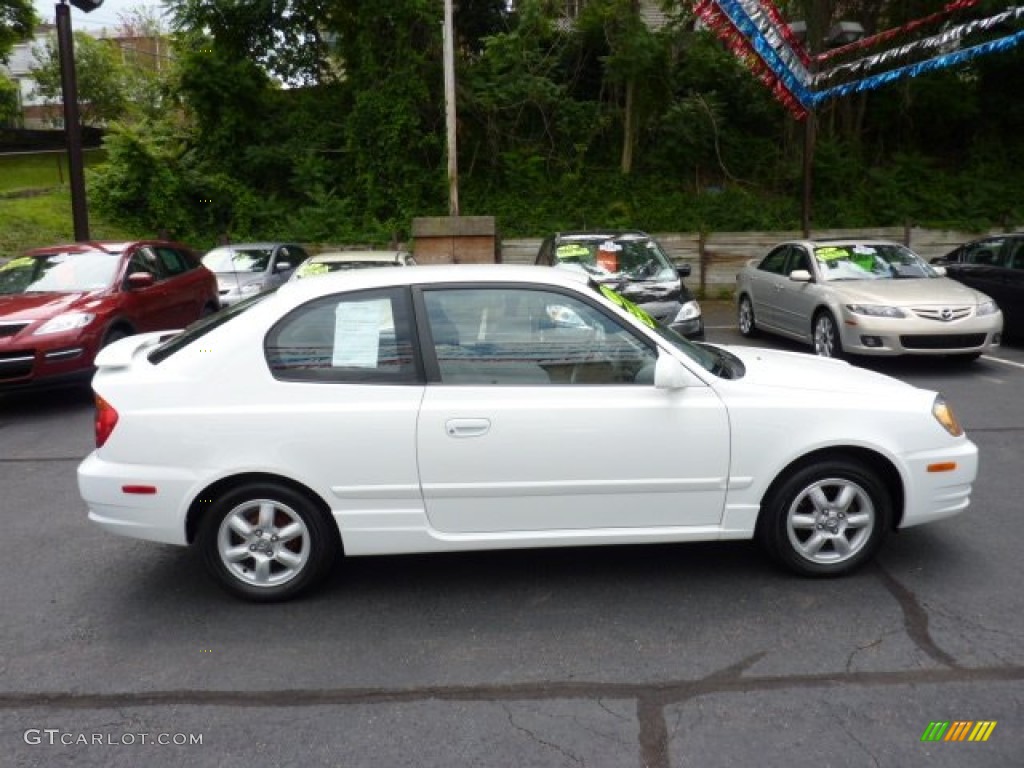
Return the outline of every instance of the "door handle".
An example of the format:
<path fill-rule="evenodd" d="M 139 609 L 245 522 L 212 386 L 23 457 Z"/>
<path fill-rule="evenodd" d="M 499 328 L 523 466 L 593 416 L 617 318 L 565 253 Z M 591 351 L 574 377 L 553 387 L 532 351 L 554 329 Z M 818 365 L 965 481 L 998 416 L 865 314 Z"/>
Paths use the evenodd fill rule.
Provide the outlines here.
<path fill-rule="evenodd" d="M 445 429 L 448 436 L 455 438 L 461 438 L 482 436 L 489 431 L 491 424 L 489 419 L 481 418 L 460 418 L 446 420 Z"/>

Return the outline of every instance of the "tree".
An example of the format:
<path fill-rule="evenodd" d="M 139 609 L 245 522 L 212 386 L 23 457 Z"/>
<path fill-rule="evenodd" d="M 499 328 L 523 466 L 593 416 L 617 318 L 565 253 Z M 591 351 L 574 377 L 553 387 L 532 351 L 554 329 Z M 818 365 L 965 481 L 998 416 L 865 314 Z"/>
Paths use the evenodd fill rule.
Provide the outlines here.
<path fill-rule="evenodd" d="M 34 29 L 39 20 L 36 14 L 31 0 L 1 0 L 0 5 L 0 62 L 6 62 L 15 44 L 30 39 Z"/>
<path fill-rule="evenodd" d="M 74 54 L 81 124 L 86 125 L 101 125 L 124 117 L 130 108 L 127 92 L 127 74 L 116 47 L 111 41 L 97 39 L 83 32 L 74 32 Z M 38 66 L 32 69 L 36 82 L 35 95 L 51 101 L 59 101 L 62 97 L 62 86 L 58 44 L 55 36 L 50 38 L 41 46 L 37 46 L 34 51 Z"/>
<path fill-rule="evenodd" d="M 104 125 L 114 121 L 134 121 L 160 114 L 164 100 L 162 76 L 150 58 L 139 60 L 139 54 L 130 43 L 123 43 L 116 39 L 98 39 L 84 32 L 74 32 L 74 55 L 81 121 L 83 125 Z M 51 37 L 41 46 L 37 46 L 34 51 L 38 65 L 32 69 L 36 81 L 35 94 L 50 101 L 59 101 L 63 98 L 58 45 L 55 37 Z"/>
<path fill-rule="evenodd" d="M 4 73 L 0 72 L 0 126 L 10 125 L 14 123 L 18 116 L 19 106 L 17 95 L 17 84 L 5 75 Z"/>

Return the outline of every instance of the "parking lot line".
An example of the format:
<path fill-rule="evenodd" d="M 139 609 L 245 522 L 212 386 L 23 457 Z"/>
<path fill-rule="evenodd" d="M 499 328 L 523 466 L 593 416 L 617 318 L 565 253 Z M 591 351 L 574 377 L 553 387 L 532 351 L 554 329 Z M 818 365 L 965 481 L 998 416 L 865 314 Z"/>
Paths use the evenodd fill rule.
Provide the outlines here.
<path fill-rule="evenodd" d="M 1019 368 L 1024 370 L 1024 363 L 1013 361 L 987 355 L 982 355 L 981 359 Z"/>

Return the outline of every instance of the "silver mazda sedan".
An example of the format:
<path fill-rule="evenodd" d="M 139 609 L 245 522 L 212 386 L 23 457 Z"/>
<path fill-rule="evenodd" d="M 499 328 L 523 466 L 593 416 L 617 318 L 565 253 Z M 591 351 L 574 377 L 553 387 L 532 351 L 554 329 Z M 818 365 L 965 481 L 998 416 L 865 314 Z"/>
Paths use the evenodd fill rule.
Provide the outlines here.
<path fill-rule="evenodd" d="M 739 332 L 748 337 L 761 330 L 813 345 L 816 355 L 839 358 L 845 354 L 892 356 L 901 355 L 943 355 L 971 361 L 1000 343 L 1003 321 L 1001 310 L 989 296 L 946 277 L 944 268 L 930 265 L 910 249 L 898 243 L 880 240 L 796 240 L 777 245 L 762 259 L 749 262 L 737 275 L 737 303 Z"/>

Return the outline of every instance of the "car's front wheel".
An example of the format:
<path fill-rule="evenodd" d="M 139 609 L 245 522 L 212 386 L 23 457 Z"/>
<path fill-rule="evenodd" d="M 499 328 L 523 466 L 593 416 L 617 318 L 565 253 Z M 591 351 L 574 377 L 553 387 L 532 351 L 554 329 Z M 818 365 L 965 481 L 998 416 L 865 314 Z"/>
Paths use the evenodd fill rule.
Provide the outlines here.
<path fill-rule="evenodd" d="M 836 323 L 832 315 L 827 311 L 822 311 L 814 317 L 813 330 L 813 343 L 815 354 L 828 358 L 843 358 L 842 344 Z"/>
<path fill-rule="evenodd" d="M 200 530 L 199 544 L 207 569 L 228 592 L 247 600 L 269 602 L 289 599 L 314 585 L 325 576 L 334 562 L 339 550 L 337 533 L 329 516 L 302 493 L 278 483 L 265 482 L 249 484 L 232 489 L 213 501 Z"/>
<path fill-rule="evenodd" d="M 817 462 L 797 470 L 777 486 L 764 500 L 758 525 L 758 536 L 762 544 L 776 561 L 798 574 L 812 576 L 837 576 L 851 572 L 875 555 L 887 533 L 892 515 L 892 501 L 889 493 L 876 472 L 859 462 L 841 459 L 831 459 Z"/>
<path fill-rule="evenodd" d="M 751 300 L 746 295 L 740 298 L 738 306 L 738 327 L 741 334 L 746 337 L 751 337 L 755 335 L 756 329 L 755 316 Z"/>

